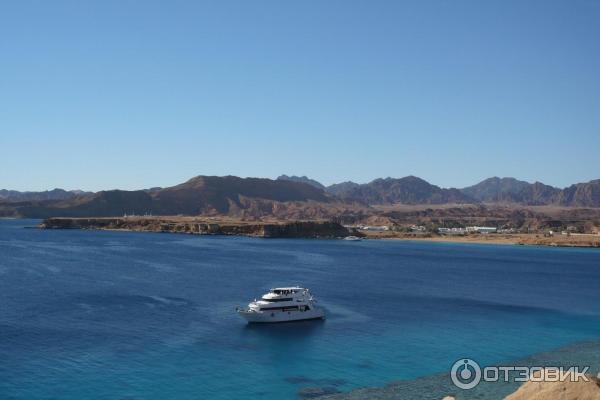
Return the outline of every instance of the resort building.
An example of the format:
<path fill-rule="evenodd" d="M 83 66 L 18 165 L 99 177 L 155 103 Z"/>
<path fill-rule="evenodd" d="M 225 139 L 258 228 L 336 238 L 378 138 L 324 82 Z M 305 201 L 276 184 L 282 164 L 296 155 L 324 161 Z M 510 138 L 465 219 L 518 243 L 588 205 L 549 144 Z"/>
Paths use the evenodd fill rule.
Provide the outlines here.
<path fill-rule="evenodd" d="M 446 235 L 465 235 L 467 232 L 465 228 L 438 228 L 438 233 Z"/>
<path fill-rule="evenodd" d="M 361 230 L 370 231 L 388 231 L 390 227 L 386 226 L 361 226 L 360 228 Z"/>
<path fill-rule="evenodd" d="M 471 227 L 466 227 L 466 231 L 470 233 L 484 233 L 482 234 L 491 233 L 496 233 L 498 228 L 494 227 L 476 226 L 469 226 Z"/>

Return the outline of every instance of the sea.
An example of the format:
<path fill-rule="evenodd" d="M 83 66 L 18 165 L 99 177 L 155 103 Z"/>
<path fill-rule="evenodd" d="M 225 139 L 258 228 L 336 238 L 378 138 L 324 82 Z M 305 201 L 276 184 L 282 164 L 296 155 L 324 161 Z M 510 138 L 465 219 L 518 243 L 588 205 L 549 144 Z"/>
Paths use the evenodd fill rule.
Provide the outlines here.
<path fill-rule="evenodd" d="M 40 230 L 36 220 L 0 220 L 0 399 L 161 399 L 307 399 L 331 394 L 332 398 L 387 398 L 439 399 L 443 391 L 461 398 L 500 398 L 515 388 L 488 384 L 489 389 L 474 396 L 451 385 L 448 374 L 454 362 L 467 357 L 484 366 L 523 361 L 586 363 L 596 372 L 600 367 L 600 249 L 587 249 L 389 240 L 352 241 L 305 239 L 276 239 L 114 231 L 65 230 Z M 309 287 L 327 313 L 327 320 L 268 325 L 249 325 L 235 313 L 235 307 L 246 305 L 271 287 L 297 285 Z"/>

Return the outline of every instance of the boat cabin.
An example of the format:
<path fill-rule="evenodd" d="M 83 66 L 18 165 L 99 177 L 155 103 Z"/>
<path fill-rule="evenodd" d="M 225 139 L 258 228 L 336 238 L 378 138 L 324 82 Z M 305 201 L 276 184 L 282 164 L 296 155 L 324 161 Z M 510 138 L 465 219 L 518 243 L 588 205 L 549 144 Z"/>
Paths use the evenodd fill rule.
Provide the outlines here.
<path fill-rule="evenodd" d="M 294 294 L 299 293 L 305 290 L 304 288 L 296 287 L 286 287 L 282 288 L 273 288 L 268 292 L 277 295 L 290 295 Z"/>

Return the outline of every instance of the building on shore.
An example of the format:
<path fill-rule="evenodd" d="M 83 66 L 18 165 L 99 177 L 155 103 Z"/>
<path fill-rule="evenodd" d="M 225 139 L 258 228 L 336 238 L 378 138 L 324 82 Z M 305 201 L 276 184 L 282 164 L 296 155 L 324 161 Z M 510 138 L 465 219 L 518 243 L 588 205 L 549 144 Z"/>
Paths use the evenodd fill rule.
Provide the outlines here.
<path fill-rule="evenodd" d="M 369 231 L 389 231 L 389 226 L 360 226 L 361 231 L 362 230 Z"/>
<path fill-rule="evenodd" d="M 470 226 L 465 228 L 468 233 L 479 233 L 483 234 L 492 233 L 496 233 L 498 228 L 494 227 L 476 226 Z"/>
<path fill-rule="evenodd" d="M 467 234 L 467 232 L 465 228 L 448 228 L 440 227 L 442 228 L 438 228 L 438 233 L 442 235 L 463 235 Z"/>
<path fill-rule="evenodd" d="M 444 235 L 464 235 L 472 233 L 478 233 L 483 234 L 494 233 L 498 232 L 496 227 L 474 226 L 470 226 L 465 228 L 460 227 L 450 228 L 446 228 L 442 227 L 438 228 L 438 233 Z"/>
<path fill-rule="evenodd" d="M 425 226 L 419 225 L 412 225 L 410 228 L 410 230 L 414 233 L 423 233 L 427 231 L 427 229 Z"/>

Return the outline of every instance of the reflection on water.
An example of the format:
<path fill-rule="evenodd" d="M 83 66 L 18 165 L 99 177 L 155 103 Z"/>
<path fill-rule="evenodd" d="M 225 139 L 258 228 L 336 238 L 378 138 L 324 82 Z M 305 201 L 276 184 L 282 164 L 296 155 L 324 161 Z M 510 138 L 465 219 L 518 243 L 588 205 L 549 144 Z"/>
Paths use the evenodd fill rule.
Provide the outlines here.
<path fill-rule="evenodd" d="M 326 320 L 311 320 L 307 321 L 297 321 L 273 324 L 263 324 L 259 323 L 247 324 L 244 328 L 244 332 L 249 335 L 253 335 L 257 337 L 264 337 L 270 339 L 275 339 L 280 338 L 286 340 L 291 339 L 302 340 L 306 340 L 310 338 L 310 335 L 315 334 L 323 330 Z"/>

